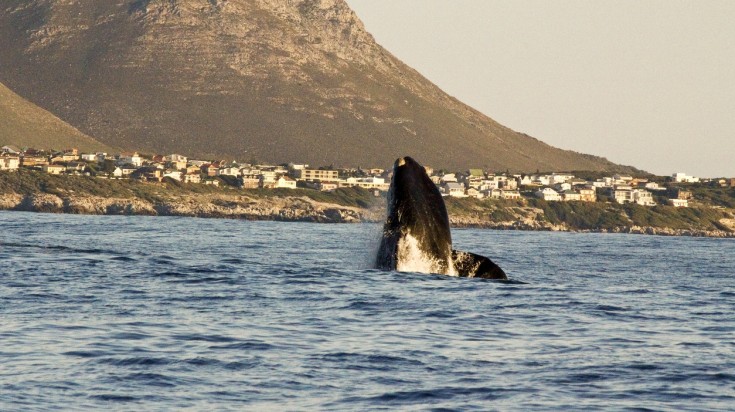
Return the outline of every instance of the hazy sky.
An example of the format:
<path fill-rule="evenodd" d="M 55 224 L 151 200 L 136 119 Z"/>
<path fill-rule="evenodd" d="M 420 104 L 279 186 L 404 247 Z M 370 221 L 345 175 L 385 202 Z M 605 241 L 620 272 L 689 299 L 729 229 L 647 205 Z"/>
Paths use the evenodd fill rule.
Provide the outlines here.
<path fill-rule="evenodd" d="M 524 132 L 557 147 L 603 156 L 610 160 L 666 175 L 679 171 L 703 177 L 735 176 L 735 1 L 618 0 L 614 1 L 570 0 L 561 1 L 427 0 L 347 0 L 380 44 L 454 96 L 514 130 Z"/>

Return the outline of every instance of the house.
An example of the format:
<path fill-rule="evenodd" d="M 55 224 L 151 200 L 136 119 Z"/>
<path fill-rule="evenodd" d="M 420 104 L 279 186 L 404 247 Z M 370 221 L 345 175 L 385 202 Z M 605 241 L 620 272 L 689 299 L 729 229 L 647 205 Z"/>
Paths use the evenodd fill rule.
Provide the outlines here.
<path fill-rule="evenodd" d="M 187 166 L 188 158 L 185 156 L 177 154 L 172 154 L 164 157 L 163 160 L 169 163 L 169 167 L 178 170 L 185 169 Z"/>
<path fill-rule="evenodd" d="M 296 175 L 298 180 L 313 181 L 334 181 L 338 180 L 339 172 L 336 170 L 305 169 L 304 169 L 296 170 Z"/>
<path fill-rule="evenodd" d="M 281 176 L 276 180 L 274 188 L 277 188 L 296 189 L 296 184 L 297 184 L 296 180 L 293 179 L 287 176 Z"/>
<path fill-rule="evenodd" d="M 160 182 L 163 177 L 163 170 L 159 168 L 151 166 L 136 169 L 131 175 L 132 178 L 136 178 L 141 180 L 150 181 L 156 181 Z"/>
<path fill-rule="evenodd" d="M 571 190 L 566 190 L 561 193 L 561 195 L 563 200 L 568 202 L 569 201 L 581 201 L 581 194 L 575 191 Z"/>
<path fill-rule="evenodd" d="M 535 192 L 535 196 L 542 199 L 546 201 L 561 201 L 562 199 L 561 195 L 553 189 L 546 187 Z"/>
<path fill-rule="evenodd" d="M 87 166 L 88 165 L 84 162 L 69 162 L 66 166 L 66 172 L 71 174 L 75 174 L 82 173 L 86 170 Z"/>
<path fill-rule="evenodd" d="M 11 171 L 18 170 L 20 166 L 20 157 L 16 156 L 0 156 L 0 170 L 7 170 Z"/>
<path fill-rule="evenodd" d="M 218 175 L 222 175 L 229 176 L 239 177 L 241 174 L 240 168 L 236 166 L 232 166 L 228 167 L 225 167 L 218 169 Z"/>
<path fill-rule="evenodd" d="M 177 181 L 181 181 L 182 179 L 182 172 L 179 170 L 174 170 L 168 169 L 170 170 L 166 170 L 163 174 L 163 178 L 169 178 Z"/>
<path fill-rule="evenodd" d="M 344 180 L 338 182 L 339 187 L 359 187 L 370 190 L 375 189 L 382 191 L 387 191 L 390 185 L 386 183 L 384 178 L 377 177 L 357 178 L 351 177 Z"/>
<path fill-rule="evenodd" d="M 213 177 L 217 176 L 218 171 L 219 167 L 212 163 L 207 163 L 209 164 L 204 164 L 200 166 L 200 169 L 203 174 L 207 177 Z"/>
<path fill-rule="evenodd" d="M 25 154 L 21 159 L 21 165 L 25 167 L 41 166 L 49 164 L 49 160 L 47 156 L 31 155 Z"/>
<path fill-rule="evenodd" d="M 201 183 L 201 174 L 197 173 L 191 174 L 189 174 L 188 173 L 183 175 L 183 180 L 181 180 L 185 183 Z"/>
<path fill-rule="evenodd" d="M 316 189 L 322 191 L 330 191 L 335 190 L 339 187 L 337 182 L 318 182 L 316 185 Z"/>
<path fill-rule="evenodd" d="M 688 200 L 686 199 L 668 199 L 667 202 L 670 205 L 676 207 L 688 207 Z"/>
<path fill-rule="evenodd" d="M 611 198 L 618 203 L 622 204 L 634 202 L 632 189 L 628 186 L 617 186 L 612 188 L 611 188 L 609 193 Z"/>
<path fill-rule="evenodd" d="M 278 176 L 274 171 L 262 170 L 259 176 L 260 180 L 260 187 L 267 188 L 271 188 L 275 186 Z"/>
<path fill-rule="evenodd" d="M 247 175 L 243 175 L 241 179 L 241 184 L 243 189 L 256 189 L 260 187 L 260 179 L 259 175 L 254 175 L 251 174 Z"/>
<path fill-rule="evenodd" d="M 675 182 L 680 183 L 696 183 L 700 181 L 700 179 L 699 178 L 687 175 L 684 173 L 673 173 L 672 178 Z"/>
<path fill-rule="evenodd" d="M 21 154 L 23 152 L 18 147 L 11 145 L 7 145 L 0 148 L 0 152 L 4 154 L 17 155 Z"/>
<path fill-rule="evenodd" d="M 685 200 L 691 199 L 693 197 L 691 191 L 684 190 L 680 188 L 673 188 L 668 193 L 670 198 L 680 199 Z"/>
<path fill-rule="evenodd" d="M 632 194 L 633 202 L 643 206 L 655 206 L 656 204 L 653 198 L 651 193 L 646 190 L 642 189 L 633 189 Z"/>
<path fill-rule="evenodd" d="M 647 182 L 643 187 L 648 190 L 660 191 L 661 190 L 666 190 L 666 189 L 662 187 L 656 182 Z"/>
<path fill-rule="evenodd" d="M 472 197 L 475 198 L 480 199 L 484 198 L 484 194 L 475 188 L 471 187 L 470 188 L 466 190 L 468 191 L 466 193 L 468 197 Z"/>
<path fill-rule="evenodd" d="M 572 190 L 572 186 L 570 183 L 564 182 L 562 183 L 558 183 L 554 185 L 554 189 L 558 191 L 559 192 L 563 192 L 570 191 Z"/>
<path fill-rule="evenodd" d="M 458 182 L 458 180 L 456 176 L 456 174 L 452 173 L 448 174 L 444 174 L 441 178 L 441 182 L 444 183 L 450 183 L 450 182 L 454 183 Z"/>
<path fill-rule="evenodd" d="M 143 163 L 143 158 L 136 152 L 131 153 L 124 153 L 119 155 L 118 160 L 118 164 L 122 165 L 129 164 L 137 167 L 141 167 Z"/>
<path fill-rule="evenodd" d="M 65 172 L 66 170 L 66 166 L 64 165 L 52 164 L 47 164 L 49 165 L 44 165 L 42 169 L 43 171 L 49 174 L 55 175 L 59 175 Z"/>
<path fill-rule="evenodd" d="M 549 181 L 549 184 L 553 185 L 567 182 L 573 179 L 576 176 L 569 174 L 557 173 L 553 173 L 553 174 L 547 177 Z"/>
<path fill-rule="evenodd" d="M 580 188 L 577 190 L 580 195 L 580 201 L 589 202 L 594 202 L 597 200 L 596 191 L 594 188 L 588 187 L 583 187 L 585 188 Z"/>
<path fill-rule="evenodd" d="M 203 180 L 203 183 L 206 185 L 211 185 L 217 187 L 221 186 L 220 185 L 220 181 L 221 180 L 208 178 L 208 179 Z"/>
<path fill-rule="evenodd" d="M 519 191 L 517 190 L 507 190 L 503 189 L 501 195 L 502 198 L 506 200 L 511 200 L 520 199 L 521 195 Z"/>
<path fill-rule="evenodd" d="M 97 154 L 93 153 L 84 153 L 79 156 L 80 160 L 87 162 L 98 162 L 98 158 Z"/>
<path fill-rule="evenodd" d="M 485 191 L 486 196 L 492 199 L 499 199 L 503 198 L 503 190 L 497 188 L 493 188 Z"/>
<path fill-rule="evenodd" d="M 453 197 L 466 197 L 465 190 L 464 186 L 458 183 L 454 182 L 447 182 L 443 187 L 444 194 Z"/>

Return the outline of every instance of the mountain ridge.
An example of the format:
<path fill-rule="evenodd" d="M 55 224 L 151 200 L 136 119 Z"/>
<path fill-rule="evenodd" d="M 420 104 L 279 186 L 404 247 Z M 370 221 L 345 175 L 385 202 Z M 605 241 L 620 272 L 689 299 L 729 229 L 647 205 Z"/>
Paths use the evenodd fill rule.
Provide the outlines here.
<path fill-rule="evenodd" d="M 344 0 L 129 0 L 106 4 L 91 0 L 7 0 L 0 10 L 0 80 L 18 93 L 104 143 L 124 148 L 156 152 L 185 152 L 193 156 L 253 159 L 275 162 L 295 161 L 321 165 L 383 165 L 406 153 L 437 167 L 457 168 L 473 166 L 499 170 L 528 171 L 595 170 L 626 171 L 633 170 L 598 157 L 554 148 L 528 135 L 511 130 L 448 95 L 376 43 Z"/>

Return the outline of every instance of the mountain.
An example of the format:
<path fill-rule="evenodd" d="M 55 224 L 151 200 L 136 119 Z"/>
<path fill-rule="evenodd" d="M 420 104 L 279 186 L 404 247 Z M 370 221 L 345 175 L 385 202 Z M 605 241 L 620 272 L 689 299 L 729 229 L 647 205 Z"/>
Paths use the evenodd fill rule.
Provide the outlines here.
<path fill-rule="evenodd" d="M 344 0 L 4 0 L 0 9 L 0 80 L 18 93 L 106 144 L 151 152 L 180 152 L 195 156 L 278 162 L 293 161 L 321 165 L 385 166 L 400 155 L 410 155 L 433 167 L 465 168 L 471 166 L 502 170 L 532 171 L 583 170 L 629 171 L 602 158 L 557 149 L 529 136 L 510 130 L 448 95 L 377 44 Z"/>
<path fill-rule="evenodd" d="M 25 147 L 31 147 L 41 149 L 53 149 L 62 150 L 70 148 L 77 148 L 87 151 L 113 151 L 110 147 L 93 139 L 56 117 L 52 114 L 31 103 L 14 93 L 5 86 L 0 83 L 0 146 L 13 145 L 20 148 Z"/>

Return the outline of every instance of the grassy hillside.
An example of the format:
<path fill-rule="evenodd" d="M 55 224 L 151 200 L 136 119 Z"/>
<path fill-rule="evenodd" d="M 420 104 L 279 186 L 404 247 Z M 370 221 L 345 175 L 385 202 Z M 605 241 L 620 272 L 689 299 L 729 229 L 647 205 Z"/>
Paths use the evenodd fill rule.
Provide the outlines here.
<path fill-rule="evenodd" d="M 61 150 L 75 147 L 83 150 L 106 151 L 111 151 L 111 148 L 85 135 L 73 127 L 62 121 L 47 111 L 35 105 L 19 96 L 2 84 L 0 84 L 0 146 L 11 145 L 19 147 L 30 147 L 42 149 L 56 149 Z"/>

